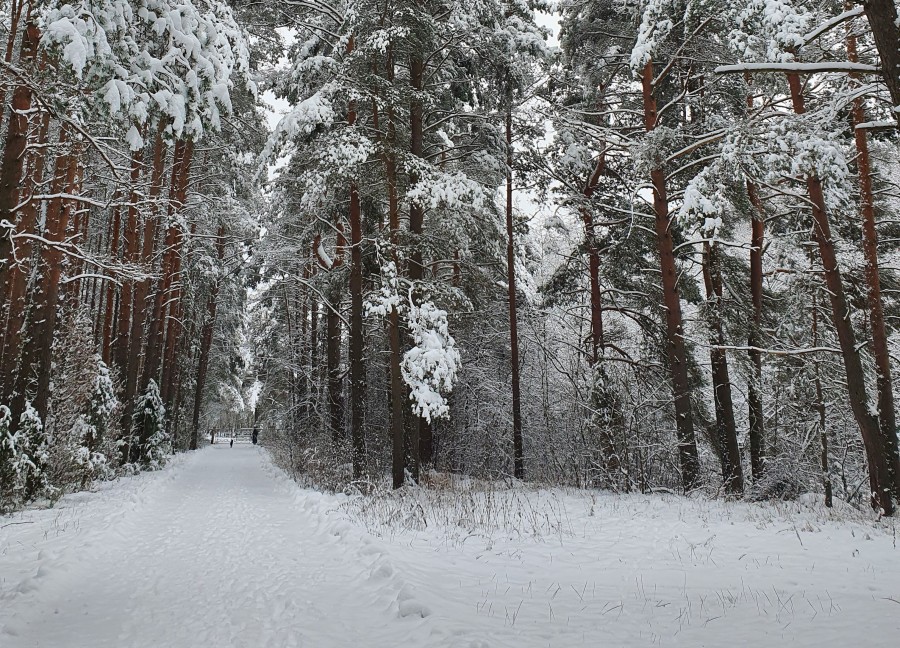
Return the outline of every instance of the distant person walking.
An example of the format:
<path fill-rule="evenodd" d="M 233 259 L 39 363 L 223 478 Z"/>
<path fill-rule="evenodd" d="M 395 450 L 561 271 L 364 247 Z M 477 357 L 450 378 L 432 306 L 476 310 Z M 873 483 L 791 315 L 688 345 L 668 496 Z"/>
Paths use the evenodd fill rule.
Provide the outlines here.
<path fill-rule="evenodd" d="M 230 447 L 233 447 L 234 441 L 233 437 L 230 441 Z"/>

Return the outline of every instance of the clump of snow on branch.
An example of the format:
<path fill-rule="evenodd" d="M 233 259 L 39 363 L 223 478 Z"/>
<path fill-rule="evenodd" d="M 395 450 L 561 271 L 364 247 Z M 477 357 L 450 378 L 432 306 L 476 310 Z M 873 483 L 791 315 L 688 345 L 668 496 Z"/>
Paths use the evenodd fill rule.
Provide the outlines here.
<path fill-rule="evenodd" d="M 633 71 L 639 73 L 652 58 L 659 44 L 663 42 L 673 28 L 673 21 L 666 15 L 671 9 L 671 2 L 667 0 L 649 0 L 643 8 L 641 23 L 638 29 L 637 39 L 631 53 L 630 64 Z"/>
<path fill-rule="evenodd" d="M 411 294 L 407 322 L 415 345 L 404 354 L 401 369 L 404 380 L 409 387 L 413 411 L 419 416 L 429 421 L 447 416 L 449 412 L 449 406 L 444 395 L 452 391 L 460 363 L 460 357 L 453 338 L 448 332 L 447 312 L 438 308 L 429 300 L 415 306 Z"/>
<path fill-rule="evenodd" d="M 801 178 L 814 174 L 823 182 L 826 204 L 829 210 L 836 210 L 848 204 L 851 199 L 851 176 L 844 153 L 836 143 L 840 140 L 838 135 L 823 131 L 819 124 L 804 115 L 790 115 L 772 124 L 764 134 L 768 150 L 761 158 L 766 180 L 773 183 L 780 182 L 784 177 Z"/>
<path fill-rule="evenodd" d="M 721 226 L 725 208 L 728 203 L 723 184 L 716 176 L 716 167 L 712 166 L 705 169 L 690 180 L 685 189 L 677 218 L 683 229 L 688 232 L 696 232 L 704 238 L 715 238 Z"/>
<path fill-rule="evenodd" d="M 401 304 L 399 293 L 399 282 L 396 264 L 392 261 L 383 259 L 379 253 L 381 263 L 380 274 L 381 284 L 378 290 L 368 294 L 365 304 L 365 310 L 366 316 L 373 316 L 386 317 L 395 309 L 399 311 Z"/>
<path fill-rule="evenodd" d="M 734 20 L 735 26 L 728 35 L 729 42 L 741 59 L 747 62 L 757 61 L 787 63 L 795 60 L 794 51 L 805 44 L 805 36 L 813 20 L 813 14 L 800 3 L 789 0 L 751 0 L 737 12 Z"/>
<path fill-rule="evenodd" d="M 411 201 L 429 209 L 435 209 L 440 206 L 451 210 L 480 209 L 485 205 L 487 198 L 485 188 L 479 183 L 471 179 L 462 172 L 444 172 L 429 166 L 422 165 L 422 172 L 418 180 L 407 192 L 407 198 Z"/>
<path fill-rule="evenodd" d="M 201 138 L 206 129 L 220 130 L 222 113 L 230 114 L 232 110 L 230 92 L 238 78 L 254 93 L 256 88 L 249 74 L 249 51 L 244 34 L 226 3 L 214 0 L 195 3 L 188 0 L 175 3 L 170 0 L 140 0 L 136 2 L 121 0 L 85 1 L 72 3 L 51 2 L 42 15 L 43 46 L 51 50 L 99 97 L 111 116 L 131 119 L 143 125 L 154 112 L 166 120 L 168 133 L 175 137 Z M 128 144 L 134 149 L 137 144 L 136 134 L 129 132 Z"/>
<path fill-rule="evenodd" d="M 261 155 L 262 164 L 269 162 L 275 152 L 281 148 L 287 142 L 297 137 L 308 135 L 320 127 L 329 127 L 334 122 L 336 115 L 330 96 L 330 90 L 322 89 L 297 104 L 278 122 Z"/>

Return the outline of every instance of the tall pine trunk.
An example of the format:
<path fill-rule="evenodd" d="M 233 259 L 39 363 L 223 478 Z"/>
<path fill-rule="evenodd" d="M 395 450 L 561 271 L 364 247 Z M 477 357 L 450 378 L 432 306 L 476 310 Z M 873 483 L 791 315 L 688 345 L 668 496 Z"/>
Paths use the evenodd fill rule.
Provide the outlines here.
<path fill-rule="evenodd" d="M 122 400 L 124 404 L 122 422 L 126 443 L 123 449 L 125 460 L 130 462 L 132 453 L 132 417 L 143 358 L 145 337 L 144 330 L 149 306 L 148 298 L 152 280 L 148 277 L 136 283 L 130 320 L 125 387 Z M 159 210 L 155 202 L 162 192 L 164 179 L 166 148 L 163 138 L 164 123 L 160 123 L 155 137 L 148 201 L 144 218 L 140 256 L 139 260 L 145 271 L 150 272 L 155 251 L 159 216 Z"/>
<path fill-rule="evenodd" d="M 17 374 L 15 390 L 11 401 L 12 427 L 17 427 L 21 414 L 25 411 L 26 403 L 30 401 L 42 421 L 46 419 L 49 404 L 52 351 L 56 325 L 63 254 L 57 244 L 63 242 L 67 229 L 70 209 L 61 195 L 72 186 L 76 172 L 77 162 L 70 150 L 67 131 L 61 128 L 50 193 L 53 197 L 47 202 L 43 235 L 46 242 L 42 244 L 39 254 L 38 278 L 32 290 L 30 304 L 22 337 L 22 347 Z"/>
<path fill-rule="evenodd" d="M 816 394 L 816 408 L 818 415 L 818 422 L 820 442 L 820 459 L 826 507 L 832 508 L 833 502 L 833 497 L 829 466 L 829 453 L 826 423 L 826 408 L 820 376 L 820 362 L 815 358 L 814 363 L 814 383 Z M 813 347 L 818 347 L 818 306 L 816 294 L 813 294 L 812 325 Z"/>
<path fill-rule="evenodd" d="M 343 441 L 344 429 L 343 383 L 341 369 L 341 348 L 342 330 L 339 312 L 342 296 L 341 286 L 337 282 L 333 282 L 329 291 L 326 318 L 326 360 L 327 390 L 329 409 L 329 425 L 333 442 L 337 443 Z M 335 270 L 343 265 L 343 257 L 345 244 L 342 231 L 338 236 L 335 257 L 331 269 Z M 338 225 L 339 232 L 343 229 Z"/>
<path fill-rule="evenodd" d="M 512 390 L 513 436 L 514 476 L 518 479 L 524 479 L 525 473 L 519 367 L 519 351 L 517 326 L 516 284 L 513 215 L 513 169 L 511 96 L 507 98 L 509 102 L 506 114 L 506 200 L 507 268 L 508 302 L 510 334 L 510 362 Z"/>
<path fill-rule="evenodd" d="M 752 306 L 752 315 L 748 336 L 749 356 L 751 363 L 751 375 L 748 381 L 749 435 L 752 480 L 757 481 L 762 478 L 764 467 L 764 449 L 765 445 L 764 416 L 762 397 L 762 362 L 761 343 L 763 276 L 762 257 L 764 244 L 765 228 L 764 214 L 757 187 L 752 181 L 748 180 L 746 184 L 748 196 L 754 209 L 751 225 L 750 270 L 750 283 Z"/>
<path fill-rule="evenodd" d="M 891 101 L 894 107 L 900 108 L 900 21 L 898 21 L 898 11 L 895 0 L 865 0 L 862 4 L 867 17 L 873 38 L 881 60 L 881 69 L 883 77 L 889 91 Z M 900 111 L 896 111 L 895 116 L 900 126 Z"/>
<path fill-rule="evenodd" d="M 201 330 L 199 356 L 194 397 L 192 421 L 189 445 L 189 449 L 194 450 L 198 449 L 199 421 L 209 364 L 209 359 L 215 327 L 219 291 L 221 279 L 217 278 L 211 288 L 207 303 L 206 316 Z M 225 248 L 225 232 L 224 225 L 219 225 L 215 247 L 220 273 L 223 268 L 223 264 Z"/>
<path fill-rule="evenodd" d="M 127 209 L 126 223 L 123 233 L 123 248 L 122 259 L 124 263 L 133 264 L 139 262 L 139 248 L 140 232 L 138 228 L 139 199 L 138 186 L 143 168 L 143 149 L 132 152 L 130 175 L 130 183 L 131 189 Z M 127 277 L 122 280 L 115 327 L 116 333 L 113 343 L 113 350 L 112 357 L 114 364 L 123 375 L 127 372 L 129 341 L 129 327 L 133 310 L 132 298 L 134 293 L 135 282 Z M 153 209 L 151 204 L 148 209 Z"/>
<path fill-rule="evenodd" d="M 851 320 L 849 305 L 846 299 L 827 213 L 821 181 L 817 175 L 809 174 L 806 180 L 807 191 L 812 207 L 814 237 L 818 246 L 832 309 L 832 317 L 841 348 L 851 408 L 860 430 L 867 457 L 873 506 L 881 508 L 888 517 L 894 512 L 891 497 L 893 486 L 886 458 L 878 420 L 869 410 L 865 377 Z M 794 111 L 797 115 L 806 113 L 799 76 L 795 74 L 787 74 Z"/>
<path fill-rule="evenodd" d="M 671 232 L 672 221 L 669 211 L 664 168 L 659 167 L 651 170 L 655 220 L 667 332 L 667 355 L 675 409 L 679 459 L 682 473 L 682 484 L 685 491 L 692 490 L 700 486 L 699 461 L 692 416 L 687 360 L 680 297 L 677 284 L 678 275 Z M 653 64 L 650 60 L 644 68 L 641 78 L 644 109 L 645 128 L 648 133 L 657 127 L 657 111 L 653 79 Z"/>
<path fill-rule="evenodd" d="M 709 311 L 708 316 L 712 336 L 710 353 L 714 395 L 714 402 L 718 441 L 721 449 L 723 476 L 726 494 L 739 495 L 743 492 L 743 474 L 736 427 L 728 365 L 727 354 L 723 347 L 725 342 L 722 321 L 722 303 L 723 293 L 721 271 L 720 251 L 715 243 L 704 242 L 704 251 L 703 275 Z"/>
<path fill-rule="evenodd" d="M 404 420 L 403 416 L 406 393 L 401 371 L 401 349 L 399 311 L 394 307 L 388 315 L 389 371 L 389 386 L 391 421 L 392 486 L 395 490 L 404 484 L 405 450 Z M 399 243 L 400 225 L 399 204 L 397 190 L 397 167 L 395 150 L 396 142 L 395 116 L 393 104 L 387 103 L 387 117 L 383 142 L 383 159 L 388 197 L 388 223 L 392 253 L 392 260 L 399 274 L 399 259 L 396 249 Z M 392 50 L 389 46 L 387 56 L 385 80 L 391 85 L 394 81 L 394 67 Z M 377 102 L 373 102 L 373 120 L 377 130 L 378 124 Z"/>
<path fill-rule="evenodd" d="M 21 335 L 25 324 L 26 300 L 29 278 L 34 270 L 33 257 L 35 245 L 32 239 L 24 238 L 14 244 L 15 258 L 16 264 L 10 267 L 8 276 L 7 315 L 4 325 L 5 330 L 0 353 L 0 402 L 6 402 L 10 397 L 12 388 L 15 383 L 15 375 L 21 344 Z M 37 187 L 44 181 L 44 168 L 47 154 L 42 147 L 46 144 L 49 131 L 50 120 L 49 113 L 43 112 L 41 118 L 37 141 L 38 149 L 32 154 L 30 186 Z M 41 203 L 31 199 L 22 208 L 17 224 L 17 232 L 27 234 L 36 234 Z"/>
<path fill-rule="evenodd" d="M 893 485 L 894 497 L 900 501 L 900 453 L 898 449 L 897 428 L 888 343 L 883 302 L 880 283 L 880 273 L 878 257 L 878 238 L 875 222 L 874 193 L 872 184 L 871 163 L 866 130 L 859 126 L 867 121 L 863 97 L 856 97 L 853 102 L 852 114 L 857 157 L 863 247 L 870 327 L 873 343 L 872 348 L 875 364 L 879 422 L 887 465 Z M 851 28 L 847 37 L 847 49 L 849 62 L 858 63 L 856 39 Z M 859 85 L 858 75 L 851 72 L 851 78 Z"/>
<path fill-rule="evenodd" d="M 362 235 L 360 196 L 356 182 L 352 180 L 350 187 L 349 221 L 350 229 L 350 266 L 349 289 L 350 293 L 349 364 L 350 399 L 351 412 L 350 421 L 353 473 L 355 478 L 360 478 L 365 471 L 366 457 L 364 426 L 365 392 L 365 376 L 363 308 Z M 348 126 L 353 127 L 357 119 L 355 100 L 350 102 L 348 113 Z M 347 49 L 352 49 L 352 39 Z"/>
<path fill-rule="evenodd" d="M 412 87 L 412 97 L 410 101 L 410 153 L 417 158 L 424 158 L 424 108 L 421 95 L 424 88 L 424 62 L 420 53 L 416 52 L 410 56 L 410 83 Z M 422 239 L 424 228 L 424 208 L 416 200 L 410 203 L 409 221 L 412 249 L 409 259 L 408 274 L 413 287 L 413 298 L 417 303 L 421 297 L 419 284 L 424 279 L 424 269 L 422 249 Z M 409 438 L 410 470 L 413 480 L 418 481 L 421 464 L 430 460 L 431 456 L 425 457 L 431 450 L 431 428 L 427 421 L 413 413 L 409 415 Z M 409 174 L 409 183 L 412 187 L 419 181 L 419 175 L 412 170 Z"/>
<path fill-rule="evenodd" d="M 32 104 L 32 91 L 28 85 L 21 83 L 14 88 L 12 100 L 12 112 L 8 121 L 6 137 L 0 162 L 0 309 L 5 309 L 10 288 L 9 284 L 13 259 L 12 227 L 16 221 L 15 209 L 20 195 L 20 186 L 22 182 L 29 123 L 28 113 Z M 26 67 L 32 64 L 36 54 L 41 34 L 36 24 L 29 22 L 26 26 L 22 39 L 20 59 L 20 66 Z"/>

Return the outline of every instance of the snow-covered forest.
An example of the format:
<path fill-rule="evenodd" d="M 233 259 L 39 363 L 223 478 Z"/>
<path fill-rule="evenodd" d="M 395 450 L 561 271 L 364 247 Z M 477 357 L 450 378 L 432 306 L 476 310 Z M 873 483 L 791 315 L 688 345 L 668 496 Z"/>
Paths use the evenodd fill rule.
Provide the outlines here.
<path fill-rule="evenodd" d="M 329 2 L 69 2 L 16 0 L 1 9 L 6 45 L 2 73 L 2 438 L 0 492 L 8 506 L 88 484 L 93 479 L 158 466 L 170 452 L 192 449 L 213 430 L 255 426 L 288 467 L 330 487 L 427 481 L 427 470 L 639 492 L 663 489 L 766 498 L 813 492 L 891 513 L 900 485 L 891 365 L 896 356 L 898 157 L 898 30 L 893 0 L 850 6 L 783 1 Z"/>
<path fill-rule="evenodd" d="M 251 435 L 265 449 L 235 465 L 254 472 L 263 466 L 282 490 L 304 485 L 308 511 L 338 507 L 359 535 L 458 527 L 473 534 L 489 529 L 542 537 L 562 534 L 564 508 L 625 517 L 636 539 L 653 531 L 634 522 L 646 501 L 650 517 L 753 524 L 800 515 L 806 526 L 875 536 L 885 559 L 900 491 L 900 456 L 893 372 L 900 372 L 900 24 L 897 0 L 231 0 L 0 0 L 0 513 L 41 525 L 41 510 L 90 490 L 109 494 L 108 510 L 137 483 L 166 484 L 216 456 L 222 442 Z M 430 607 L 400 590 L 400 616 L 430 616 Z M 885 617 L 897 615 L 900 592 L 886 593 Z M 195 645 L 246 645 L 213 635 Z M 0 536 L 0 568 L 13 555 Z M 593 625 L 572 636 L 597 638 Z M 520 610 L 504 607 L 512 628 Z M 231 472 L 208 464 L 227 483 Z"/>

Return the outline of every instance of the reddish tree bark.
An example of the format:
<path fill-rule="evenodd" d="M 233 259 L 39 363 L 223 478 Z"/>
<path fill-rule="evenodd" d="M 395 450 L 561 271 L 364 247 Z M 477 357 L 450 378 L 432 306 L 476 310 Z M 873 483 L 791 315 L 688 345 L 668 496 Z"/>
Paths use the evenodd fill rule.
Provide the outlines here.
<path fill-rule="evenodd" d="M 111 364 L 111 359 L 113 336 L 113 325 L 115 305 L 115 285 L 111 282 L 107 282 L 105 297 L 103 327 L 101 354 L 103 361 L 107 365 Z M 112 231 L 108 243 L 108 252 L 111 258 L 118 258 L 121 218 L 121 208 L 117 205 L 113 211 Z"/>
<path fill-rule="evenodd" d="M 130 321 L 125 387 L 122 400 L 124 404 L 122 423 L 122 428 L 126 436 L 125 457 L 126 461 L 130 460 L 132 450 L 131 445 L 132 415 L 143 358 L 144 336 L 144 325 L 147 315 L 148 307 L 147 300 L 152 279 L 146 278 L 136 283 Z M 154 203 L 161 193 L 163 187 L 166 151 L 165 143 L 162 136 L 165 125 L 160 122 L 156 135 L 151 170 L 150 188 L 148 196 L 147 214 L 144 219 L 143 236 L 140 255 L 141 264 L 149 273 L 156 245 L 158 219 L 158 209 Z"/>
<path fill-rule="evenodd" d="M 163 359 L 164 347 L 165 316 L 167 312 L 167 299 L 170 297 L 177 271 L 176 267 L 182 236 L 181 228 L 174 217 L 184 203 L 188 174 L 190 166 L 190 150 L 189 143 L 179 139 L 174 146 L 174 161 L 167 204 L 167 219 L 169 223 L 164 240 L 159 282 L 154 296 L 153 307 L 150 313 L 149 326 L 145 356 L 145 365 L 141 385 L 142 390 L 146 389 L 151 379 L 159 382 Z M 161 392 L 165 388 L 161 385 Z"/>
<path fill-rule="evenodd" d="M 845 295 L 825 203 L 821 180 L 814 173 L 806 178 L 807 191 L 812 207 L 814 237 L 818 246 L 832 309 L 832 318 L 839 340 L 846 376 L 850 405 L 860 430 L 867 455 L 873 506 L 881 508 L 888 517 L 894 512 L 891 497 L 893 486 L 886 458 L 878 420 L 869 410 L 865 378 L 852 324 L 849 318 L 849 307 Z M 787 74 L 794 111 L 802 115 L 806 110 L 798 74 Z"/>
<path fill-rule="evenodd" d="M 16 41 L 18 36 L 19 26 L 23 7 L 23 3 L 18 0 L 11 0 L 9 14 L 10 22 L 6 46 L 4 54 L 4 62 L 11 63 Z M 7 88 L 4 86 L 0 88 L 0 123 L 2 123 L 3 117 L 6 107 L 6 96 Z M 26 22 L 30 22 L 31 6 L 29 2 L 26 18 Z"/>
<path fill-rule="evenodd" d="M 873 343 L 872 348 L 875 364 L 879 422 L 887 465 L 893 485 L 894 497 L 900 501 L 900 455 L 898 451 L 897 428 L 888 343 L 880 281 L 880 273 L 878 257 L 878 237 L 875 222 L 874 193 L 872 183 L 871 164 L 866 129 L 858 127 L 867 121 L 863 98 L 858 96 L 853 102 L 852 112 L 857 158 L 863 250 L 866 263 L 865 272 L 870 329 Z M 858 62 L 856 39 L 851 28 L 847 36 L 847 49 L 849 62 Z M 851 72 L 851 78 L 859 85 L 858 75 Z"/>
<path fill-rule="evenodd" d="M 29 123 L 28 114 L 32 104 L 32 91 L 26 84 L 18 84 L 14 90 L 12 100 L 12 113 L 8 121 L 6 137 L 0 168 L 0 301 L 0 308 L 5 307 L 10 288 L 9 283 L 13 249 L 11 234 L 16 218 L 15 210 L 20 194 L 20 186 L 22 182 Z M 35 57 L 41 35 L 36 24 L 28 22 L 22 38 L 20 60 L 23 67 L 30 65 Z"/>
<path fill-rule="evenodd" d="M 16 428 L 29 400 L 41 419 L 45 420 L 48 411 L 53 341 L 56 324 L 59 289 L 63 258 L 61 249 L 56 245 L 64 240 L 68 224 L 69 210 L 60 195 L 73 185 L 77 163 L 69 149 L 67 130 L 61 129 L 50 194 L 54 196 L 47 203 L 43 238 L 46 242 L 41 244 L 38 274 L 40 278 L 32 290 L 29 309 L 22 337 L 22 347 L 14 392 L 11 399 L 12 428 Z"/>
<path fill-rule="evenodd" d="M 764 418 L 762 398 L 762 364 L 761 341 L 763 281 L 762 256 L 764 244 L 765 226 L 763 207 L 755 184 L 749 179 L 746 184 L 749 199 L 755 211 L 751 224 L 750 275 L 750 284 L 752 304 L 752 317 L 748 336 L 749 354 L 751 362 L 751 376 L 748 382 L 749 432 L 751 469 L 752 480 L 757 481 L 762 478 L 764 467 Z"/>
<path fill-rule="evenodd" d="M 134 264 L 139 261 L 139 247 L 140 233 L 138 226 L 139 199 L 138 186 L 143 168 L 143 148 L 133 152 L 131 158 L 130 181 L 131 188 L 127 210 L 126 222 L 123 234 L 123 250 L 122 259 L 125 263 Z M 133 309 L 132 298 L 135 283 L 126 277 L 122 282 L 118 304 L 118 308 L 116 329 L 117 333 L 114 343 L 113 359 L 116 367 L 123 373 L 127 371 L 129 343 L 129 326 Z"/>
<path fill-rule="evenodd" d="M 0 353 L 0 402 L 7 402 L 15 382 L 15 374 L 21 343 L 21 337 L 26 309 L 26 297 L 28 277 L 32 269 L 34 247 L 34 240 L 25 237 L 14 244 L 15 262 L 9 267 L 9 276 L 7 302 L 8 306 L 5 330 Z M 36 234 L 37 220 L 40 205 L 38 201 L 30 200 L 22 207 L 17 226 L 17 232 L 27 234 Z M 46 154 L 44 150 L 39 149 L 31 155 L 31 188 L 39 186 L 43 181 Z M 43 145 L 47 139 L 50 121 L 48 113 L 43 112 L 37 142 Z"/>
<path fill-rule="evenodd" d="M 667 351 L 670 379 L 672 383 L 676 420 L 676 431 L 683 486 L 686 492 L 700 486 L 699 462 L 692 416 L 687 362 L 680 297 L 677 284 L 677 270 L 670 228 L 672 224 L 668 205 L 665 172 L 661 166 L 650 171 L 653 188 L 655 223 L 662 280 L 662 285 L 667 331 Z M 645 126 L 647 133 L 657 127 L 657 111 L 653 79 L 653 65 L 651 60 L 645 66 L 641 76 Z"/>

